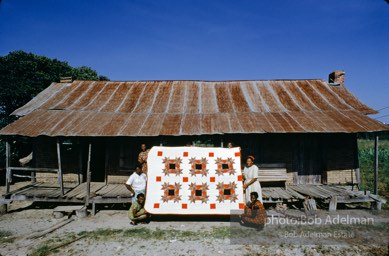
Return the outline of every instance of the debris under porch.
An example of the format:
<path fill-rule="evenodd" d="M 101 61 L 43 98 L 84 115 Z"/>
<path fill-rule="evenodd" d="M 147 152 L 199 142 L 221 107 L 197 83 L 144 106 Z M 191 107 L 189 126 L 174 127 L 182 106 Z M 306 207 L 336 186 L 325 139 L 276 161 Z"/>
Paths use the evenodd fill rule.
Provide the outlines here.
<path fill-rule="evenodd" d="M 38 202 L 53 202 L 92 205 L 92 214 L 94 215 L 96 211 L 96 204 L 106 204 L 129 203 L 131 202 L 130 194 L 123 184 L 108 184 L 101 182 L 90 182 L 89 196 L 88 193 L 87 183 L 63 183 L 64 194 L 61 196 L 60 186 L 55 182 L 49 183 L 35 182 L 14 190 L 4 196 L 2 200 L 4 205 L 13 201 L 24 200 Z M 378 210 L 381 205 L 380 199 L 376 196 L 364 191 L 352 190 L 351 187 L 336 185 L 319 185 L 302 184 L 298 185 L 289 185 L 286 187 L 262 187 L 262 196 L 265 206 L 273 203 L 300 203 L 307 199 L 313 199 L 322 203 L 326 206 L 328 205 L 328 210 L 335 211 L 338 203 L 361 203 L 368 202 L 375 206 Z"/>
<path fill-rule="evenodd" d="M 3 204 L 7 204 L 13 201 L 22 201 L 47 202 L 53 202 L 92 205 L 92 214 L 94 215 L 96 211 L 96 204 L 103 204 L 126 203 L 131 202 L 130 194 L 124 184 L 107 184 L 103 182 L 90 182 L 89 197 L 88 196 L 88 190 L 86 182 L 80 184 L 76 183 L 64 183 L 63 186 L 64 193 L 61 197 L 61 189 L 57 181 L 49 183 L 45 182 L 37 182 L 35 183 L 31 183 L 18 189 L 12 190 L 1 199 Z"/>
<path fill-rule="evenodd" d="M 308 199 L 312 199 L 328 205 L 328 211 L 336 211 L 338 203 L 363 203 L 367 202 L 372 203 L 379 211 L 381 208 L 381 199 L 377 196 L 372 194 L 368 191 L 360 191 L 351 186 L 311 184 L 300 184 L 298 185 L 288 185 L 285 187 L 262 187 L 262 196 L 264 204 L 273 203 L 290 203 L 302 201 Z"/>

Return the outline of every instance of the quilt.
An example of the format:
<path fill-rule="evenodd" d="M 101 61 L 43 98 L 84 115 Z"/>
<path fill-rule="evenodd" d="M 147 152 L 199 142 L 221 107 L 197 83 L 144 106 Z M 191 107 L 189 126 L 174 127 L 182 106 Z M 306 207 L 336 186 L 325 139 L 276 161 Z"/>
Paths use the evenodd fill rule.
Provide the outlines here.
<path fill-rule="evenodd" d="M 200 214 L 208 215 L 219 214 L 227 215 L 234 211 L 244 209 L 244 202 L 240 152 L 240 148 L 220 148 L 198 147 L 166 147 L 158 146 L 151 149 L 148 155 L 148 178 L 147 183 L 145 209 L 152 214 L 185 214 L 189 215 Z"/>

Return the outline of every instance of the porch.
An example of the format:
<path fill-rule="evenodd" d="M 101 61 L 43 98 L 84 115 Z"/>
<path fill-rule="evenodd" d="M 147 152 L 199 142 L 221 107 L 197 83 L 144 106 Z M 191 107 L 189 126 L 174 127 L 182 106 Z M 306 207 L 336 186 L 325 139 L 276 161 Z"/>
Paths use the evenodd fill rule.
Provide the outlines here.
<path fill-rule="evenodd" d="M 11 191 L 3 196 L 0 200 L 0 204 L 7 204 L 14 201 L 50 202 L 80 204 L 91 205 L 93 216 L 96 212 L 96 204 L 103 204 L 126 203 L 132 202 L 131 201 L 130 193 L 123 184 L 108 184 L 101 182 L 90 182 L 89 195 L 88 197 L 88 184 L 85 182 L 80 184 L 74 183 L 64 183 L 63 186 L 64 193 L 62 197 L 61 192 L 61 188 L 57 182 L 36 182 L 24 186 Z"/>
<path fill-rule="evenodd" d="M 105 204 L 130 203 L 131 199 L 130 194 L 123 184 L 108 184 L 101 182 L 91 182 L 89 190 L 90 192 L 88 197 L 88 184 L 85 182 L 80 184 L 74 183 L 63 183 L 64 194 L 61 197 L 61 189 L 58 183 L 52 183 L 36 182 L 11 191 L 3 196 L 1 203 L 6 204 L 13 201 L 24 200 L 36 202 L 55 202 L 62 203 L 83 204 L 91 207 L 92 216 L 96 213 L 96 204 Z M 367 202 L 371 203 L 378 208 L 380 201 L 376 196 L 367 191 L 360 191 L 352 188 L 352 186 L 299 184 L 300 185 L 289 185 L 286 187 L 262 187 L 262 197 L 265 205 L 277 203 L 300 203 L 308 198 L 316 200 L 325 204 L 328 210 L 332 211 L 336 210 L 338 203 L 362 203 Z"/>
<path fill-rule="evenodd" d="M 377 195 L 370 194 L 370 191 L 358 191 L 355 187 L 351 186 L 312 184 L 300 184 L 298 185 L 290 185 L 285 188 L 283 187 L 266 187 L 262 188 L 262 197 L 264 203 L 291 203 L 305 200 L 306 199 L 313 199 L 322 203 L 325 204 L 329 211 L 336 211 L 338 203 L 345 203 L 349 204 L 354 203 L 363 203 L 367 202 L 372 203 L 372 207 L 381 210 L 381 201 Z"/>

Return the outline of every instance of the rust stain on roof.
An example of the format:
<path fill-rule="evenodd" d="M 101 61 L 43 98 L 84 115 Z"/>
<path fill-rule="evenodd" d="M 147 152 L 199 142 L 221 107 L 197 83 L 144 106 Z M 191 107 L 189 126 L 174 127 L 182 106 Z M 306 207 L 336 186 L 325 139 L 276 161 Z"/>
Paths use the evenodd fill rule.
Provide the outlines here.
<path fill-rule="evenodd" d="M 71 83 L 54 83 L 24 106 L 14 111 L 14 115 L 22 117 L 0 131 L 1 135 L 20 135 L 33 137 L 41 135 L 54 136 L 138 136 L 183 135 L 238 133 L 264 133 L 363 132 L 389 130 L 387 126 L 366 116 L 377 112 L 361 102 L 343 86 L 333 86 L 322 80 L 268 80 L 263 81 L 136 81 L 132 82 L 78 81 Z"/>

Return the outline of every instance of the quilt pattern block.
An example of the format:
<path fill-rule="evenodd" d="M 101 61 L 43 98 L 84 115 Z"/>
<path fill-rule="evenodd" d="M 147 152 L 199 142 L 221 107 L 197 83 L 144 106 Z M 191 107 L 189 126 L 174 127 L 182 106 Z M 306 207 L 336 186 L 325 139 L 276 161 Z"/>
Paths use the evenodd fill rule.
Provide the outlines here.
<path fill-rule="evenodd" d="M 148 154 L 148 179 L 147 184 L 145 209 L 152 214 L 231 214 L 231 210 L 240 210 L 244 208 L 244 202 L 240 155 L 239 147 L 230 149 L 224 148 L 192 147 L 153 147 Z"/>

